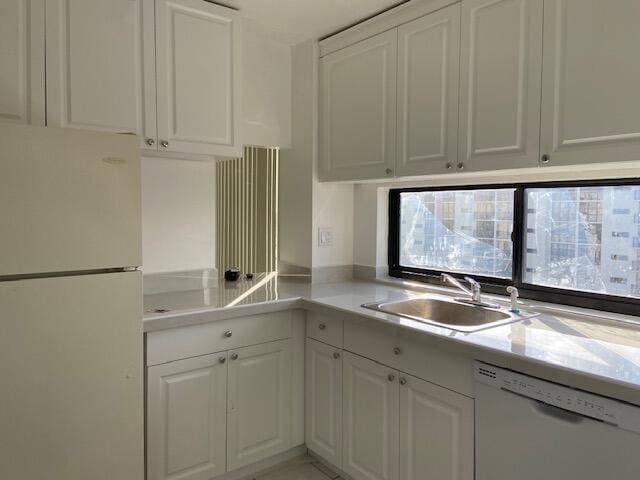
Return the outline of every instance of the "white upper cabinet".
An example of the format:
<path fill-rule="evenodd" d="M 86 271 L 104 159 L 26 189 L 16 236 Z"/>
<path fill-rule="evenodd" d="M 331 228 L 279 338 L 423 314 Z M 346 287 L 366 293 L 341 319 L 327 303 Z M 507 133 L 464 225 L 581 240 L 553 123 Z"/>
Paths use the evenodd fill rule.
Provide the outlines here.
<path fill-rule="evenodd" d="M 341 350 L 311 339 L 307 339 L 305 356 L 306 408 L 305 430 L 307 447 L 338 468 L 342 468 L 342 369 Z"/>
<path fill-rule="evenodd" d="M 44 125 L 45 117 L 45 0 L 1 0 L 0 8 L 0 122 L 6 122 L 37 125 Z"/>
<path fill-rule="evenodd" d="M 158 139 L 160 151 L 210 155 L 242 156 L 242 145 L 239 139 L 240 71 L 241 59 L 239 15 L 236 11 L 200 0 L 156 0 L 157 87 Z"/>
<path fill-rule="evenodd" d="M 9 0 L 0 6 L 2 27 L 0 39 L 8 48 L 0 48 L 0 62 L 13 66 L 0 72 L 0 119 L 25 123 L 44 123 L 45 82 L 44 73 L 46 35 L 46 123 L 51 126 L 138 134 L 141 138 L 141 149 L 149 155 L 197 157 L 221 155 L 240 156 L 242 145 L 239 134 L 241 50 L 239 17 L 237 11 L 201 0 L 48 0 L 45 19 L 44 0 Z"/>
<path fill-rule="evenodd" d="M 292 368 L 291 361 L 291 340 L 282 340 L 230 351 L 229 359 L 228 415 L 227 460 L 228 470 L 233 470 L 287 450 L 291 447 Z"/>
<path fill-rule="evenodd" d="M 398 376 L 396 371 L 368 359 L 344 352 L 343 357 L 343 419 L 344 425 L 343 470 L 351 477 L 357 480 L 398 480 L 399 397 Z"/>
<path fill-rule="evenodd" d="M 397 175 L 417 175 L 451 172 L 457 163 L 458 95 L 460 28 L 460 5 L 454 5 L 401 26 L 398 31 L 398 105 L 397 128 L 398 134 Z"/>
<path fill-rule="evenodd" d="M 187 359 L 148 368 L 147 393 L 147 480 L 206 480 L 225 472 L 226 407 L 227 397 L 227 377 L 226 352 Z"/>
<path fill-rule="evenodd" d="M 400 480 L 421 480 L 426 479 L 449 480 L 474 480 L 474 405 L 472 399 L 435 385 L 410 376 L 400 375 Z"/>
<path fill-rule="evenodd" d="M 541 153 L 548 156 L 543 159 L 543 165 L 560 165 L 615 161 L 640 160 L 640 63 L 638 59 L 640 44 L 640 2 L 636 0 L 618 0 L 606 2 L 599 0 L 544 0 L 544 60 Z"/>
<path fill-rule="evenodd" d="M 146 0 L 52 0 L 47 3 L 46 35 L 47 79 L 47 125 L 54 126 L 105 131 L 120 133 L 134 133 L 149 138 L 155 138 L 155 51 L 153 43 L 153 3 Z"/>
<path fill-rule="evenodd" d="M 396 145 L 396 85 L 397 29 L 392 29 L 325 56 L 320 60 L 320 137 L 319 141 L 320 157 L 320 179 L 325 180 L 348 180 L 391 177 L 395 167 Z"/>
<path fill-rule="evenodd" d="M 459 148 L 459 170 L 472 171 L 538 166 L 542 54 L 542 20 L 543 2 L 539 0 L 463 0 L 462 5 L 462 25 Z"/>

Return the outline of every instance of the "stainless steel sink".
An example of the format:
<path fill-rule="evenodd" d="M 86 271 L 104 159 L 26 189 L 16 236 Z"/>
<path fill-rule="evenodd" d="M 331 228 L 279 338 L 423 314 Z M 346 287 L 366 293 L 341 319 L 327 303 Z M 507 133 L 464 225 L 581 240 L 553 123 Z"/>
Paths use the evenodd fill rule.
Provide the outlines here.
<path fill-rule="evenodd" d="M 513 313 L 503 308 L 489 308 L 461 303 L 454 301 L 433 299 L 420 297 L 401 301 L 371 303 L 362 305 L 363 307 L 382 312 L 399 316 L 464 332 L 472 332 L 506 324 L 535 316 L 535 314 L 525 313 Z"/>

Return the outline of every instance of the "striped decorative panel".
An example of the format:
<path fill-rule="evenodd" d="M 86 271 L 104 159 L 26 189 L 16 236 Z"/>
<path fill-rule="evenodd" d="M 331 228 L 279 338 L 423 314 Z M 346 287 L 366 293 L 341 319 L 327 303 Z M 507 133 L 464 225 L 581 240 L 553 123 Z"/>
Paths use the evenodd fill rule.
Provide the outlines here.
<path fill-rule="evenodd" d="M 279 152 L 278 148 L 245 147 L 243 158 L 219 160 L 216 165 L 216 249 L 216 265 L 221 275 L 229 268 L 237 267 L 243 272 L 272 272 L 276 270 L 277 262 L 277 252 L 278 172 Z"/>

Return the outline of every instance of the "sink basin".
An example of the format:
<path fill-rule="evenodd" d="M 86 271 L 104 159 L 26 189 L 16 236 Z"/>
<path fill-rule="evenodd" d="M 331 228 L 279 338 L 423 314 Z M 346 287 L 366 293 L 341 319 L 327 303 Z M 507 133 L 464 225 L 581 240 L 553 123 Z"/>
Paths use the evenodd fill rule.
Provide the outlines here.
<path fill-rule="evenodd" d="M 450 301 L 426 298 L 414 298 L 402 301 L 364 304 L 363 307 L 382 312 L 399 316 L 464 332 L 471 332 L 502 325 L 532 317 L 532 314 L 516 314 L 502 308 L 489 308 Z"/>

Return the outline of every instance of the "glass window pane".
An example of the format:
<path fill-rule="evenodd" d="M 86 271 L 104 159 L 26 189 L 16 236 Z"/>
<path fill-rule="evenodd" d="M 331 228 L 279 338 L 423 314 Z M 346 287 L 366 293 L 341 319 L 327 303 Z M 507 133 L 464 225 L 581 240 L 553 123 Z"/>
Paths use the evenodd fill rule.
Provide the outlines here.
<path fill-rule="evenodd" d="M 513 227 L 514 189 L 502 189 L 494 190 L 480 189 L 476 190 L 414 192 L 404 192 L 400 194 L 400 236 L 399 257 L 401 266 L 470 274 L 509 279 L 512 277 L 512 266 L 513 246 L 511 238 Z"/>
<path fill-rule="evenodd" d="M 640 298 L 640 185 L 619 186 L 554 188 L 531 188 L 525 190 L 526 216 L 524 267 L 524 279 L 526 283 L 569 289 Z"/>

